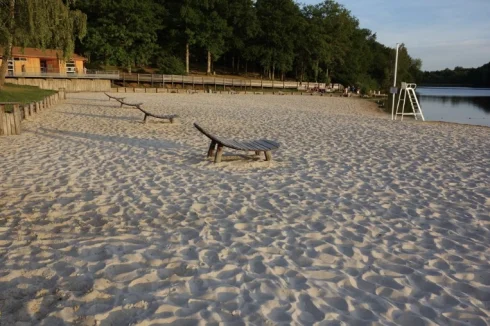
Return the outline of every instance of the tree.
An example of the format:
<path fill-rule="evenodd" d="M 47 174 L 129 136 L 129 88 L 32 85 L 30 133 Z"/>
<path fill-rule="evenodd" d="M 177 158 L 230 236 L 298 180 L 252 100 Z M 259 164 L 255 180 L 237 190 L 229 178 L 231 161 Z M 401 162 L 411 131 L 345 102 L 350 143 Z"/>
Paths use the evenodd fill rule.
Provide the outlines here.
<path fill-rule="evenodd" d="M 295 37 L 301 23 L 301 13 L 299 7 L 291 0 L 256 0 L 257 15 L 261 29 L 254 46 L 259 58 L 260 65 L 264 68 L 264 72 L 269 75 L 269 78 L 274 79 L 276 68 L 281 72 L 281 78 L 284 79 L 286 73 L 292 70 L 295 55 L 294 51 Z"/>
<path fill-rule="evenodd" d="M 207 73 L 211 74 L 211 63 L 219 58 L 225 52 L 226 48 L 225 40 L 231 33 L 231 29 L 228 25 L 225 16 L 227 8 L 227 0 L 184 0 L 181 9 L 181 14 L 184 24 L 184 33 L 187 39 L 186 46 L 186 68 L 188 73 L 189 67 L 190 45 L 197 45 L 205 49 L 207 53 Z"/>
<path fill-rule="evenodd" d="M 12 48 L 16 46 L 27 47 L 25 46 L 38 47 L 43 49 L 52 48 L 60 50 L 64 58 L 68 58 L 73 53 L 75 40 L 84 38 L 86 31 L 86 15 L 78 10 L 70 10 L 69 6 L 73 2 L 68 0 L 64 4 L 63 0 L 0 0 L 0 45 L 3 49 L 2 60 L 2 64 L 0 68 L 0 89 L 2 89 L 5 82 L 5 78 L 7 70 L 8 61 L 12 59 Z"/>
<path fill-rule="evenodd" d="M 163 7 L 152 0 L 122 0 L 118 1 L 106 0 L 86 0 L 77 3 L 78 7 L 88 14 L 88 37 L 81 45 L 82 51 L 92 59 L 102 61 L 106 64 L 124 65 L 130 73 L 133 66 L 149 64 L 156 51 L 157 32 L 162 28 L 160 17 L 164 11 Z"/>
<path fill-rule="evenodd" d="M 233 72 L 240 73 L 240 58 L 245 59 L 247 68 L 247 62 L 256 59 L 255 53 L 249 47 L 254 39 L 260 31 L 260 26 L 258 21 L 254 4 L 252 0 L 228 0 L 227 19 L 228 24 L 232 29 L 230 36 L 226 41 L 229 46 L 229 53 L 232 57 L 231 61 Z"/>

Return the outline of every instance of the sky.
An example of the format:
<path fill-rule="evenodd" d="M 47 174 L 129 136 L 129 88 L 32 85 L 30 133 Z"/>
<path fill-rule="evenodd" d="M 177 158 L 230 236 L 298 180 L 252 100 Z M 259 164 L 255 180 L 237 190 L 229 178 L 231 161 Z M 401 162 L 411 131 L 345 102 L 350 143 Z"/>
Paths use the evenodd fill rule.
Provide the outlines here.
<path fill-rule="evenodd" d="M 397 43 L 404 43 L 412 57 L 422 59 L 423 65 L 422 70 L 439 70 L 458 66 L 467 68 L 478 67 L 490 62 L 490 0 L 410 0 L 406 1 L 396 0 L 336 0 L 347 8 L 353 15 L 359 19 L 361 27 L 369 29 L 377 34 L 377 40 L 384 45 L 394 48 Z M 317 0 L 299 0 L 298 2 L 308 4 L 316 4 L 323 1 Z"/>

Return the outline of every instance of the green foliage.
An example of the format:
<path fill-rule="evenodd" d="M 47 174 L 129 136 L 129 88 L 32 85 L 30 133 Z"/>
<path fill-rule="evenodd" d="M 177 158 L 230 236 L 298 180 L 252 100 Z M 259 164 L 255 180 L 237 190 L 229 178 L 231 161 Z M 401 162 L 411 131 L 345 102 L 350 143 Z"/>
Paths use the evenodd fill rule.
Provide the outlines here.
<path fill-rule="evenodd" d="M 436 71 L 419 73 L 417 79 L 419 83 L 431 85 L 454 85 L 480 87 L 490 87 L 490 62 L 478 68 L 467 68 L 457 67 L 453 70 L 447 69 L 440 71 Z"/>
<path fill-rule="evenodd" d="M 85 36 L 87 31 L 86 22 L 87 16 L 79 10 L 71 10 L 69 7 L 72 1 L 54 0 L 0 0 L 0 47 L 3 48 L 3 58 L 11 59 L 11 50 L 13 46 L 28 47 L 36 47 L 44 49 L 48 48 L 61 50 L 64 58 L 68 58 L 73 52 L 76 39 L 81 39 Z M 4 84 L 7 67 L 7 60 L 3 60 L 0 72 L 0 87 Z"/>
<path fill-rule="evenodd" d="M 81 52 L 88 56 L 91 60 L 127 67 L 129 72 L 133 66 L 144 65 L 149 63 L 157 49 L 157 33 L 162 27 L 159 16 L 164 14 L 164 9 L 160 4 L 152 0 L 122 0 L 118 1 L 106 0 L 88 0 L 76 2 L 76 7 L 88 14 L 88 37 L 80 46 Z"/>
<path fill-rule="evenodd" d="M 76 2 L 75 7 L 88 14 L 88 37 L 77 46 L 91 61 L 122 66 L 129 70 L 133 67 L 158 62 L 159 70 L 169 73 L 180 72 L 188 47 L 191 55 L 190 63 L 200 67 L 211 64 L 207 61 L 209 52 L 212 61 L 237 73 L 244 64 L 255 72 L 259 72 L 266 78 L 294 78 L 300 81 L 335 82 L 360 87 L 367 90 L 388 89 L 392 83 L 395 51 L 377 42 L 375 33 L 361 27 L 358 21 L 347 8 L 333 0 L 325 0 L 315 5 L 300 5 L 293 0 L 87 0 Z M 406 48 L 401 48 L 399 62 L 399 80 L 410 82 L 421 77 L 421 61 L 410 57 Z"/>
<path fill-rule="evenodd" d="M 31 86 L 25 86 L 9 84 L 5 84 L 5 86 L 0 92 L 0 102 L 7 102 L 28 103 L 40 101 L 46 97 L 55 93 L 55 91 L 41 89 L 37 87 Z"/>
<path fill-rule="evenodd" d="M 175 56 L 169 55 L 161 55 L 157 60 L 158 73 L 162 74 L 166 74 L 181 75 L 185 74 L 185 66 L 181 59 Z"/>

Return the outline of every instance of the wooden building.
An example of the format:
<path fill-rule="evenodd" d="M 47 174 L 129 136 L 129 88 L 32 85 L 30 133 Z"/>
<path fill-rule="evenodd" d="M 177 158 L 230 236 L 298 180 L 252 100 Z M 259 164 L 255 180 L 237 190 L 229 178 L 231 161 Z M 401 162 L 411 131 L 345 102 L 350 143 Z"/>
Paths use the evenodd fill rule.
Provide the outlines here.
<path fill-rule="evenodd" d="M 14 47 L 12 53 L 12 60 L 9 59 L 7 76 L 16 76 L 21 75 L 24 73 L 28 75 L 35 75 L 44 73 L 57 74 L 84 74 L 84 63 L 87 59 L 79 55 L 73 54 L 70 59 L 66 61 L 63 59 L 61 51 L 45 49 L 28 48 Z M 0 54 L 4 52 L 0 47 Z M 2 59 L 0 55 L 0 65 L 2 61 Z"/>

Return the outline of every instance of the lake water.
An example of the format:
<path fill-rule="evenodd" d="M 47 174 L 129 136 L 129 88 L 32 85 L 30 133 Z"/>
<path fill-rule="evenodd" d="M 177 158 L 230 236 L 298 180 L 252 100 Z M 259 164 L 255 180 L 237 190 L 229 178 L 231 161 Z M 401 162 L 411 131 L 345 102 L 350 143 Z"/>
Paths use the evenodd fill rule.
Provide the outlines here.
<path fill-rule="evenodd" d="M 464 88 L 437 87 L 420 87 L 416 90 L 425 117 L 427 121 L 440 121 L 489 126 L 490 128 L 490 89 Z"/>

